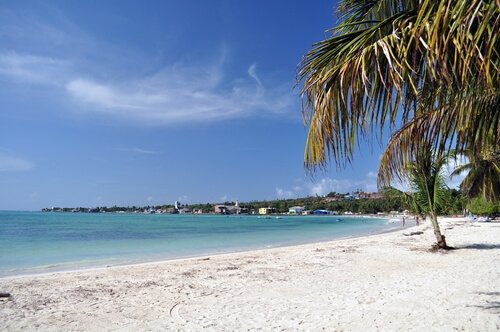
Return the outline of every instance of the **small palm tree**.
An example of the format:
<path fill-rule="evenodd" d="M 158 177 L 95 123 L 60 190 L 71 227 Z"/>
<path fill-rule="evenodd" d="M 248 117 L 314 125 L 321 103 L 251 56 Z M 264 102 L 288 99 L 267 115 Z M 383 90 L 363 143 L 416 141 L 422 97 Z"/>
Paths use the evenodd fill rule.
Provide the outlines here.
<path fill-rule="evenodd" d="M 449 249 L 446 243 L 445 237 L 442 235 L 437 218 L 438 214 L 445 205 L 447 196 L 447 187 L 443 173 L 443 169 L 446 162 L 446 158 L 430 149 L 426 149 L 419 153 L 418 157 L 406 166 L 405 178 L 410 183 L 410 192 L 404 192 L 392 187 L 388 186 L 384 188 L 384 194 L 390 196 L 401 197 L 403 201 L 414 214 L 424 218 L 428 216 L 432 224 L 437 243 L 437 247 L 443 249 Z"/>
<path fill-rule="evenodd" d="M 437 218 L 439 212 L 444 206 L 446 200 L 448 187 L 445 182 L 445 178 L 443 174 L 443 169 L 446 163 L 446 158 L 427 148 L 424 152 L 423 150 L 414 161 L 408 165 L 408 175 L 410 184 L 412 191 L 412 196 L 414 204 L 421 213 L 429 218 L 433 226 L 438 248 L 448 249 L 444 235 L 442 235 Z"/>

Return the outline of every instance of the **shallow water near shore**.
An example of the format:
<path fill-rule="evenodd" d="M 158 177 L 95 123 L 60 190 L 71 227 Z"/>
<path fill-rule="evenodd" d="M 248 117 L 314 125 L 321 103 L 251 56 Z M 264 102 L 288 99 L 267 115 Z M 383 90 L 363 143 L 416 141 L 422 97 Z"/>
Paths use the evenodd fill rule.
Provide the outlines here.
<path fill-rule="evenodd" d="M 0 211 L 0 277 L 127 264 L 191 257 L 324 241 L 345 237 L 367 235 L 401 228 L 400 223 L 390 223 L 387 219 L 364 217 L 328 216 L 273 216 L 268 219 L 258 216 L 236 215 L 227 216 L 213 215 L 154 215 L 132 214 L 104 214 L 17 212 Z"/>

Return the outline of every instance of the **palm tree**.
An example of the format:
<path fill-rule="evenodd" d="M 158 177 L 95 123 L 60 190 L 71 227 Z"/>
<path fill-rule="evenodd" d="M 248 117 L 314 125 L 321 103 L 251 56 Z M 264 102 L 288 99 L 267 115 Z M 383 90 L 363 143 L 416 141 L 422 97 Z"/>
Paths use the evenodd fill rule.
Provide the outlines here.
<path fill-rule="evenodd" d="M 415 215 L 424 218 L 428 216 L 433 226 L 437 248 L 446 249 L 451 249 L 447 246 L 445 238 L 441 232 L 437 218 L 438 214 L 446 204 L 447 192 L 448 188 L 445 182 L 445 178 L 443 174 L 443 169 L 446 164 L 447 159 L 443 155 L 437 154 L 429 148 L 425 148 L 420 151 L 419 156 L 407 165 L 405 176 L 410 185 L 410 192 L 403 192 L 393 187 L 384 187 L 384 196 L 400 197 Z"/>
<path fill-rule="evenodd" d="M 458 166 L 451 174 L 452 177 L 463 173 L 468 172 L 460 185 L 460 190 L 465 194 L 467 198 L 481 197 L 485 200 L 495 202 L 500 200 L 500 144 L 496 144 L 480 151 L 465 150 L 465 155 L 468 159 L 468 163 Z"/>
<path fill-rule="evenodd" d="M 342 0 L 338 6 L 341 22 L 331 30 L 333 36 L 318 43 L 306 54 L 299 67 L 298 80 L 303 83 L 302 93 L 304 118 L 309 127 L 304 158 L 306 168 L 324 167 L 332 158 L 337 165 L 342 166 L 351 161 L 357 142 L 371 139 L 374 133 L 380 138 L 388 126 L 393 133 L 381 161 L 379 173 L 379 185 L 387 185 L 393 179 L 403 176 L 407 166 L 421 147 L 422 142 L 440 154 L 454 146 L 457 151 L 463 151 L 466 147 L 478 152 L 488 145 L 484 138 L 493 133 L 497 142 L 500 120 L 500 81 L 499 77 L 500 59 L 500 1 L 493 0 Z"/>
<path fill-rule="evenodd" d="M 392 134 L 381 160 L 378 178 L 379 187 L 387 186 L 395 179 L 405 177 L 410 166 L 419 161 L 421 151 L 430 148 L 438 157 L 452 148 L 460 153 L 467 149 L 477 152 L 489 148 L 492 142 L 498 142 L 500 125 L 500 0 L 341 0 L 338 6 L 341 23 L 332 29 L 332 37 L 317 43 L 305 56 L 299 67 L 298 81 L 303 83 L 302 93 L 304 118 L 309 127 L 304 158 L 305 166 L 310 169 L 325 166 L 332 158 L 339 167 L 351 162 L 356 145 L 377 135 L 379 140 L 388 127 Z M 429 209 L 439 246 L 446 247 L 444 239 L 439 239 L 440 231 L 435 216 L 436 211 L 429 202 Z M 433 198 L 437 191 L 427 192 L 428 199 Z"/>
<path fill-rule="evenodd" d="M 441 233 L 437 217 L 446 200 L 447 189 L 443 172 L 443 168 L 446 163 L 446 158 L 439 154 L 435 154 L 430 148 L 420 153 L 417 159 L 408 165 L 408 175 L 410 184 L 412 191 L 411 195 L 413 204 L 421 214 L 429 217 L 433 226 L 438 248 L 449 249 L 446 243 L 445 237 Z"/>

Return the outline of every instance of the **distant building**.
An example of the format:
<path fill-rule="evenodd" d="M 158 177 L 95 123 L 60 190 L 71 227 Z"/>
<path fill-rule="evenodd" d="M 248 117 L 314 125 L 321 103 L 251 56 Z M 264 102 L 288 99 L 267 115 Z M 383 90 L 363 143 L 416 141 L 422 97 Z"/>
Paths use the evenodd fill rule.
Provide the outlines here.
<path fill-rule="evenodd" d="M 329 197 L 325 197 L 325 201 L 328 202 L 339 201 L 343 201 L 345 197 L 341 196 L 336 195 L 338 196 Z"/>
<path fill-rule="evenodd" d="M 302 215 L 305 210 L 305 207 L 297 206 L 293 207 L 290 207 L 289 210 L 288 214 L 295 215 Z"/>
<path fill-rule="evenodd" d="M 264 215 L 276 213 L 276 209 L 274 208 L 269 207 L 265 208 L 259 208 L 259 213 L 260 215 Z"/>
<path fill-rule="evenodd" d="M 358 193 L 360 199 L 379 199 L 384 197 L 383 194 L 384 193 L 376 192 L 362 192 Z"/>
<path fill-rule="evenodd" d="M 237 205 L 233 206 L 227 206 L 227 211 L 228 209 L 229 214 L 247 214 L 249 209 L 241 207 Z"/>
<path fill-rule="evenodd" d="M 240 207 L 237 201 L 235 205 L 215 205 L 214 208 L 214 213 L 217 214 L 244 214 L 248 213 L 248 209 L 246 208 Z"/>
<path fill-rule="evenodd" d="M 185 206 L 180 209 L 178 211 L 179 214 L 188 214 L 192 212 L 192 211 L 189 207 Z"/>
<path fill-rule="evenodd" d="M 171 207 L 167 209 L 166 208 L 166 213 L 173 214 L 178 214 L 178 210 L 172 207 Z"/>
<path fill-rule="evenodd" d="M 177 211 L 173 213 L 177 213 L 182 214 L 190 213 L 192 212 L 192 211 L 188 204 L 182 204 L 178 201 L 175 201 L 174 206 L 174 210 Z"/>
<path fill-rule="evenodd" d="M 315 210 L 313 212 L 314 215 L 327 215 L 331 213 L 327 210 L 319 209 Z"/>
<path fill-rule="evenodd" d="M 328 202 L 341 201 L 351 200 L 368 199 L 379 199 L 384 197 L 383 193 L 377 192 L 363 192 L 359 191 L 352 194 L 337 194 L 330 196 L 324 197 L 324 201 Z"/>
<path fill-rule="evenodd" d="M 217 214 L 227 214 L 227 207 L 224 205 L 215 205 L 214 208 L 214 213 Z"/>

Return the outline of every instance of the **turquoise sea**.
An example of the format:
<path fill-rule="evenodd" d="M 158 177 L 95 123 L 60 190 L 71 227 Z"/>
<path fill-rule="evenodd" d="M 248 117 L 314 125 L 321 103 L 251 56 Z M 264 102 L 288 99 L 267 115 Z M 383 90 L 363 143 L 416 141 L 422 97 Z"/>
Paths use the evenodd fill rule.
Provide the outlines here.
<path fill-rule="evenodd" d="M 181 258 L 324 241 L 345 237 L 365 235 L 382 232 L 401 227 L 398 223 L 392 224 L 385 219 L 338 216 L 283 216 L 267 219 L 257 216 L 235 215 L 226 216 L 214 215 L 172 215 L 58 213 L 0 211 L 0 277 L 27 274 L 97 267 Z"/>

